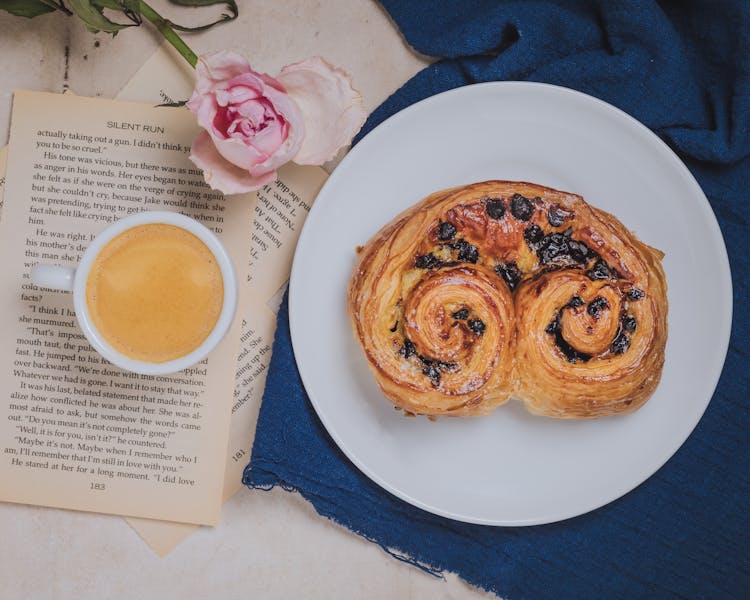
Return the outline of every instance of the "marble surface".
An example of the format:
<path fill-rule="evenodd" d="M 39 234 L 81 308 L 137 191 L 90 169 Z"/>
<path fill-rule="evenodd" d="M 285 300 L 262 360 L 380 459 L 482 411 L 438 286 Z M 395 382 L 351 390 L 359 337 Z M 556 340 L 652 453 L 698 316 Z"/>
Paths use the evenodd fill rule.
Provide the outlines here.
<path fill-rule="evenodd" d="M 122 518 L 0 503 L 0 597 L 9 599 L 192 598 L 447 598 L 481 598 L 489 595 L 472 588 L 450 573 L 440 580 L 390 557 L 382 549 L 318 515 L 299 495 L 277 490 L 267 492 L 243 490 L 225 505 L 220 526 L 199 530 L 163 559 L 156 556 Z M 370 111 L 430 60 L 409 50 L 381 7 L 367 0 L 287 0 L 271 3 L 241 0 L 238 20 L 185 38 L 197 53 L 228 48 L 245 54 L 256 68 L 274 73 L 283 65 L 317 53 L 350 72 Z M 56 12 L 30 21 L 0 12 L 0 145 L 7 141 L 13 89 L 29 89 L 59 92 L 68 88 L 82 95 L 113 97 L 155 50 L 161 40 L 146 27 L 127 29 L 115 37 L 89 33 L 80 22 Z M 192 21 L 196 13 L 167 6 L 162 0 L 152 4 L 174 20 Z"/>

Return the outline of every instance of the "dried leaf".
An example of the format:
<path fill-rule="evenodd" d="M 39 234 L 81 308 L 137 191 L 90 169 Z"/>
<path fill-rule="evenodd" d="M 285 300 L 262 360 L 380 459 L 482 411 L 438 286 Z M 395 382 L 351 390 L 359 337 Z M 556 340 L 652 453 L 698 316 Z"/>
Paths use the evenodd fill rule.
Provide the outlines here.
<path fill-rule="evenodd" d="M 31 18 L 57 10 L 56 8 L 38 0 L 0 0 L 0 10 L 4 10 L 14 15 L 29 18 Z"/>
<path fill-rule="evenodd" d="M 156 107 L 183 107 L 187 104 L 188 100 L 180 100 L 182 101 L 169 102 L 156 105 Z"/>
<path fill-rule="evenodd" d="M 115 34 L 122 29 L 135 25 L 135 23 L 122 24 L 113 22 L 103 15 L 102 8 L 109 8 L 122 11 L 123 7 L 117 2 L 114 3 L 100 0 L 67 0 L 68 6 L 77 16 L 83 20 L 89 30 L 95 33 L 99 31 Z"/>
<path fill-rule="evenodd" d="M 182 26 L 171 21 L 169 21 L 170 26 L 178 31 L 195 32 L 208 29 L 218 24 L 236 19 L 238 15 L 238 8 L 235 0 L 168 0 L 174 4 L 190 7 L 202 7 L 215 5 L 217 4 L 224 5 L 228 12 L 222 13 L 221 17 L 213 22 L 202 26 L 192 27 Z"/>

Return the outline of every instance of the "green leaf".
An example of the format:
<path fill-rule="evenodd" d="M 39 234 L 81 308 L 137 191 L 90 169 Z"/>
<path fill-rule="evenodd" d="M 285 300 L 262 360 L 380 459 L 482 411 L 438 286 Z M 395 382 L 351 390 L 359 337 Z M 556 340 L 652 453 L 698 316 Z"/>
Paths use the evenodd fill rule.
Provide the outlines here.
<path fill-rule="evenodd" d="M 102 9 L 105 8 L 115 10 L 122 11 L 122 5 L 116 0 L 92 0 L 91 4 L 98 9 Z"/>
<path fill-rule="evenodd" d="M 140 14 L 140 0 L 119 0 L 124 9 L 135 14 Z"/>
<path fill-rule="evenodd" d="M 113 22 L 103 15 L 102 6 L 118 10 L 122 10 L 122 6 L 116 2 L 115 3 L 87 0 L 67 0 L 69 7 L 77 16 L 83 20 L 89 30 L 95 33 L 101 31 L 115 34 L 122 29 L 135 25 L 135 23 L 122 24 Z"/>
<path fill-rule="evenodd" d="M 139 25 L 142 23 L 141 8 L 141 4 L 140 0 L 90 0 L 92 5 L 100 11 L 101 13 L 104 8 L 122 12 L 132 21 L 134 25 Z"/>
<path fill-rule="evenodd" d="M 14 15 L 29 18 L 31 18 L 57 10 L 56 8 L 45 3 L 39 0 L 0 0 L 0 9 L 8 12 Z"/>
<path fill-rule="evenodd" d="M 171 3 L 183 6 L 191 6 L 196 7 L 209 6 L 219 4 L 226 4 L 228 9 L 236 14 L 238 10 L 235 0 L 170 0 Z"/>
<path fill-rule="evenodd" d="M 182 26 L 171 21 L 168 22 L 173 28 L 179 31 L 192 32 L 202 31 L 210 28 L 218 24 L 236 19 L 238 15 L 238 8 L 235 0 L 168 0 L 173 4 L 190 7 L 201 7 L 210 6 L 218 4 L 224 5 L 228 13 L 222 13 L 221 17 L 215 21 L 202 26 L 192 27 Z"/>

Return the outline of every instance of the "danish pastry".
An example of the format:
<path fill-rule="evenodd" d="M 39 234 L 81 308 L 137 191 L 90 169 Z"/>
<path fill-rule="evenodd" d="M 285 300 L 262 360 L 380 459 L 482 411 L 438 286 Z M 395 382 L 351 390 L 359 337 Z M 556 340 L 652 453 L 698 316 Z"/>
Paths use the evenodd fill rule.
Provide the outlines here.
<path fill-rule="evenodd" d="M 359 252 L 348 290 L 348 307 L 355 333 L 382 392 L 406 413 L 436 416 L 470 416 L 487 414 L 512 397 L 524 402 L 530 413 L 560 418 L 591 418 L 635 411 L 645 403 L 658 385 L 663 365 L 667 331 L 666 281 L 661 264 L 663 253 L 639 241 L 612 215 L 588 205 L 581 196 L 523 182 L 489 181 L 434 193 L 398 216 L 373 236 Z"/>

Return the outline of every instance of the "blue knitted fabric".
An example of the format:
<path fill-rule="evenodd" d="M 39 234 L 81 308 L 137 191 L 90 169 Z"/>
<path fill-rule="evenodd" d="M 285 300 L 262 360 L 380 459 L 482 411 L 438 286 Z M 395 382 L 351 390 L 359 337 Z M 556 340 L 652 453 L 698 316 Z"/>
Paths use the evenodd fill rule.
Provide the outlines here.
<path fill-rule="evenodd" d="M 479 0 L 416 2 L 385 0 L 383 4 L 411 46 L 421 53 L 441 58 L 409 81 L 371 115 L 361 135 L 401 109 L 428 96 L 469 83 L 499 80 L 530 80 L 566 86 L 596 96 L 628 112 L 656 132 L 678 153 L 701 184 L 719 221 L 727 245 L 733 277 L 735 313 L 728 356 L 720 382 L 705 415 L 685 444 L 661 470 L 629 494 L 595 512 L 554 524 L 522 528 L 498 528 L 460 523 L 426 513 L 390 495 L 361 474 L 335 446 L 318 420 L 300 381 L 291 347 L 287 303 L 283 302 L 251 459 L 244 476 L 244 484 L 264 490 L 277 485 L 300 492 L 319 513 L 377 543 L 396 557 L 432 571 L 452 570 L 471 583 L 508 598 L 547 598 L 678 597 L 701 598 L 750 597 L 750 413 L 747 400 L 750 384 L 750 318 L 747 308 L 750 260 L 750 4 L 749 0 L 661 1 L 502 1 Z"/>

